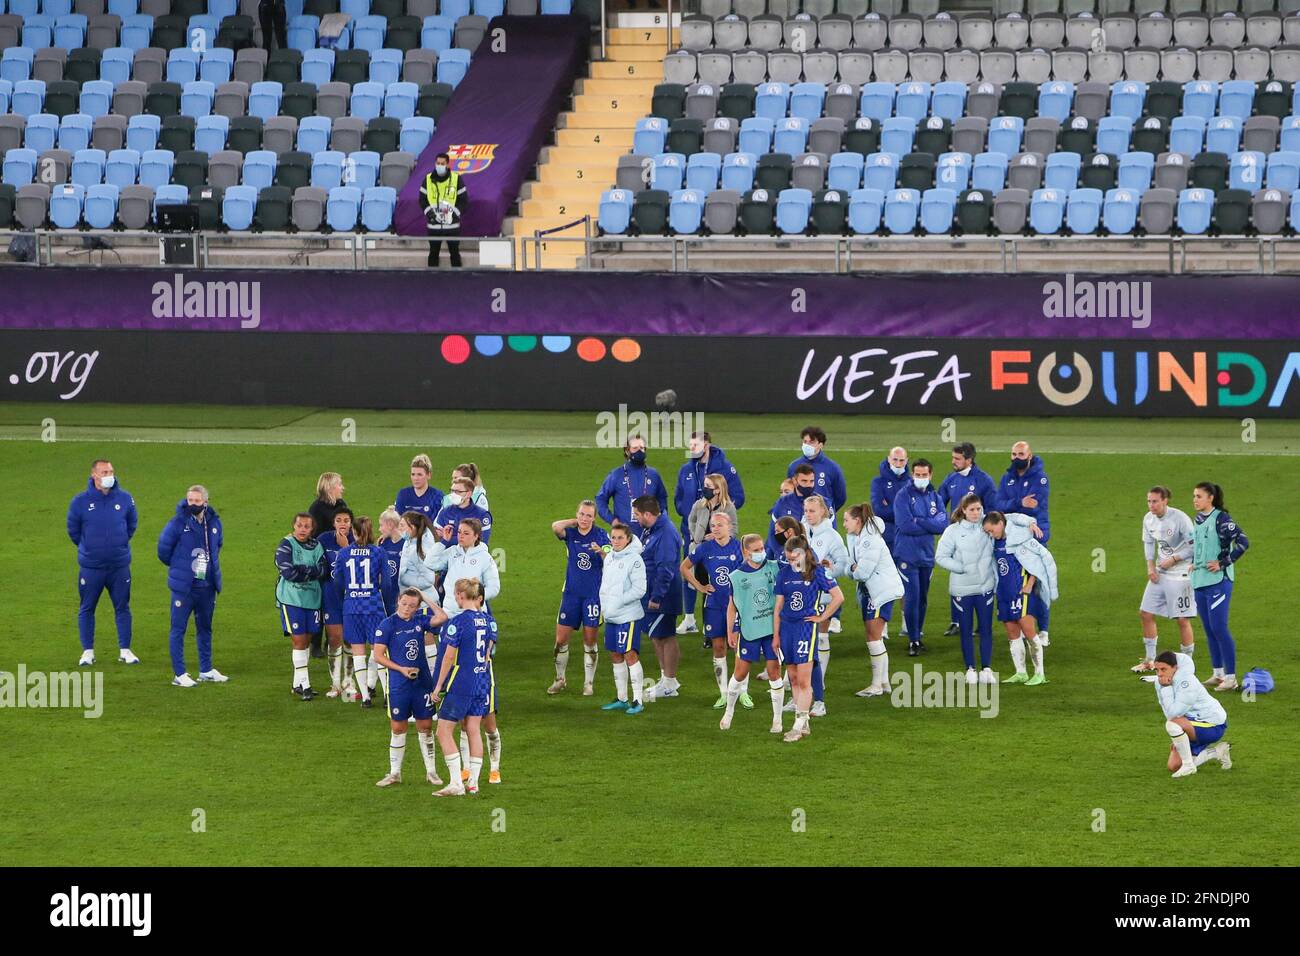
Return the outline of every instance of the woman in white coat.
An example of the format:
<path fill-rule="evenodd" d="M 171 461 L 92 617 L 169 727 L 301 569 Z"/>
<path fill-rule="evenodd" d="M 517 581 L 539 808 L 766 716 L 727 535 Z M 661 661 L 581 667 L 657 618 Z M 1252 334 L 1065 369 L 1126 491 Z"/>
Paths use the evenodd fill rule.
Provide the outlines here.
<path fill-rule="evenodd" d="M 626 524 L 615 520 L 610 529 L 610 550 L 605 554 L 599 594 L 602 614 L 606 624 L 605 647 L 612 657 L 617 699 L 601 707 L 608 711 L 622 711 L 630 715 L 642 713 L 644 669 L 639 659 L 639 652 L 642 628 L 640 624 L 645 612 L 641 601 L 647 586 L 645 562 L 641 556 L 642 544 Z M 629 705 L 629 684 L 632 699 Z"/>
<path fill-rule="evenodd" d="M 992 540 L 982 529 L 983 505 L 978 495 L 971 493 L 964 496 L 951 514 L 951 523 L 941 536 L 935 552 L 935 562 L 950 572 L 949 591 L 958 619 L 967 683 L 996 683 L 996 678 L 990 666 L 993 648 L 992 627 L 996 579 Z M 973 628 L 976 618 L 979 622 L 981 671 L 976 672 Z"/>
<path fill-rule="evenodd" d="M 440 540 L 428 516 L 418 511 L 408 511 L 400 518 L 399 529 L 403 542 L 399 565 L 398 580 L 399 590 L 415 586 L 430 604 L 441 604 L 436 587 L 436 559 L 448 549 Z M 438 645 L 437 628 L 426 630 L 424 637 L 426 658 L 431 669 L 436 659 Z M 423 616 L 429 616 L 429 610 L 422 604 L 418 613 Z M 381 670 L 381 677 L 386 677 L 387 667 Z M 458 613 L 460 608 L 453 608 L 452 613 Z"/>
<path fill-rule="evenodd" d="M 875 514 L 869 502 L 849 507 L 845 514 L 845 527 L 850 543 L 850 571 L 855 581 L 863 617 L 872 671 L 871 684 L 856 694 L 861 697 L 883 696 L 889 692 L 890 684 L 888 655 L 883 637 L 885 628 L 891 617 L 893 604 L 904 596 L 904 585 L 884 538 L 885 522 Z"/>
<path fill-rule="evenodd" d="M 455 582 L 466 578 L 479 580 L 483 586 L 485 605 L 500 594 L 499 572 L 486 545 L 482 543 L 482 523 L 476 518 L 462 518 L 457 527 L 457 544 L 433 556 L 430 565 L 435 571 L 445 572 L 443 609 L 452 617 L 461 611 L 454 597 Z"/>
<path fill-rule="evenodd" d="M 815 493 L 804 500 L 803 529 L 819 564 L 826 568 L 831 579 L 848 574 L 850 565 L 849 555 L 843 539 L 834 526 L 832 513 L 825 498 Z M 839 608 L 829 621 L 818 626 L 817 648 L 811 679 L 813 691 L 812 716 L 824 716 L 826 712 L 825 701 L 825 682 L 831 651 L 829 632 L 840 632 Z"/>

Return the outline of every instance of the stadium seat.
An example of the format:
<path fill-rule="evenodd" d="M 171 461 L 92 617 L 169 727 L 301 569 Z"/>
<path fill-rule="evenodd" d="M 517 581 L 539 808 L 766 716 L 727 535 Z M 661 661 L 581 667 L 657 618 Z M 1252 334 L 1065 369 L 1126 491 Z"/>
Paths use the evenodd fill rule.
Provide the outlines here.
<path fill-rule="evenodd" d="M 1240 149 L 1240 145 L 1243 123 L 1239 117 L 1219 116 L 1209 121 L 1206 132 L 1205 143 L 1206 152 L 1216 152 L 1230 155 Z"/>
<path fill-rule="evenodd" d="M 683 154 L 675 153 L 661 153 L 654 157 L 650 185 L 652 189 L 671 193 L 681 189 L 684 181 L 686 158 Z"/>
<path fill-rule="evenodd" d="M 230 121 L 227 117 L 218 115 L 209 115 L 196 119 L 193 140 L 194 148 L 211 154 L 225 149 L 229 130 Z"/>
<path fill-rule="evenodd" d="M 1229 168 L 1229 188 L 1237 190 L 1243 190 L 1252 194 L 1258 191 L 1263 184 L 1266 167 L 1264 153 L 1242 151 L 1232 155 Z"/>
<path fill-rule="evenodd" d="M 896 188 L 898 175 L 899 157 L 891 153 L 877 152 L 866 157 L 864 167 L 864 187 L 877 190 L 885 195 Z"/>
<path fill-rule="evenodd" d="M 1065 194 L 1057 190 L 1044 188 L 1034 191 L 1030 205 L 1029 224 L 1034 233 L 1041 235 L 1054 235 L 1058 233 L 1062 225 L 1065 209 Z"/>
<path fill-rule="evenodd" d="M 223 150 L 210 154 L 208 166 L 208 185 L 224 189 L 241 184 L 244 155 L 236 150 Z"/>
<path fill-rule="evenodd" d="M 26 148 L 35 150 L 39 153 L 55 148 L 60 124 L 59 118 L 49 114 L 36 114 L 27 118 L 23 143 Z"/>
<path fill-rule="evenodd" d="M 343 153 L 338 151 L 327 150 L 316 152 L 313 156 L 311 176 L 311 185 L 319 188 L 332 189 L 342 185 L 345 157 Z M 300 140 L 300 150 L 302 145 Z"/>
<path fill-rule="evenodd" d="M 108 154 L 104 170 L 104 181 L 120 188 L 136 184 L 140 160 L 140 153 L 133 149 L 117 149 Z"/>
<path fill-rule="evenodd" d="M 273 185 L 262 189 L 258 192 L 254 213 L 252 228 L 256 231 L 282 232 L 288 229 L 291 223 L 291 209 L 292 191 L 286 187 Z"/>
<path fill-rule="evenodd" d="M 170 150 L 174 153 L 193 148 L 193 141 L 196 124 L 196 120 L 190 116 L 174 115 L 162 118 L 158 141 L 158 148 Z"/>
<path fill-rule="evenodd" d="M 469 50 L 449 49 L 440 54 L 436 72 L 437 82 L 448 84 L 454 88 L 460 83 L 468 69 L 470 58 Z"/>
<path fill-rule="evenodd" d="M 827 173 L 827 188 L 843 191 L 847 194 L 861 187 L 865 157 L 852 151 L 830 155 Z"/>
<path fill-rule="evenodd" d="M 71 168 L 71 182 L 82 187 L 98 184 L 104 180 L 104 172 L 106 161 L 106 154 L 101 150 L 89 148 L 79 151 L 74 155 Z"/>
<path fill-rule="evenodd" d="M 361 225 L 367 232 L 388 232 L 391 228 L 397 197 L 397 191 L 390 187 L 377 185 L 365 189 L 362 196 L 361 207 Z"/>
<path fill-rule="evenodd" d="M 399 140 L 399 150 L 419 156 L 427 146 L 432 137 L 435 127 L 433 120 L 420 116 L 414 116 L 401 121 Z"/>
<path fill-rule="evenodd" d="M 752 191 L 757 165 L 757 156 L 752 153 L 736 152 L 723 157 L 720 185 L 722 189 L 742 193 Z"/>
<path fill-rule="evenodd" d="M 1147 83 L 1131 80 L 1122 80 L 1113 84 L 1111 88 L 1109 114 L 1113 116 L 1123 116 L 1136 121 L 1142 114 L 1147 90 Z"/>
<path fill-rule="evenodd" d="M 1267 188 L 1256 193 L 1251 203 L 1250 220 L 1256 232 L 1261 235 L 1280 235 L 1286 227 L 1290 196 L 1289 192 L 1272 188 Z"/>
<path fill-rule="evenodd" d="M 1097 125 L 1096 146 L 1097 152 L 1115 155 L 1121 155 L 1129 151 L 1133 124 L 1133 120 L 1125 116 L 1108 116 L 1100 120 Z"/>
<path fill-rule="evenodd" d="M 183 115 L 196 119 L 210 114 L 215 96 L 215 85 L 200 80 L 184 84 L 180 98 L 180 108 L 179 112 Z"/>
<path fill-rule="evenodd" d="M 1010 156 L 1020 152 L 1021 140 L 1023 134 L 1024 120 L 1017 116 L 999 116 L 990 122 L 988 131 L 987 148 L 989 152 L 999 152 L 1005 155 Z"/>
<path fill-rule="evenodd" d="M 787 188 L 780 191 L 777 198 L 775 216 L 776 227 L 780 233 L 787 235 L 802 235 L 806 230 L 812 206 L 812 194 L 810 190 L 795 188 Z"/>
<path fill-rule="evenodd" d="M 1009 158 L 1003 153 L 981 152 L 973 157 L 971 181 L 973 189 L 995 195 L 1005 187 Z"/>
<path fill-rule="evenodd" d="M 700 192 L 706 193 L 718 187 L 721 170 L 722 157 L 715 153 L 706 153 L 702 152 L 690 156 L 687 161 L 686 176 L 686 188 Z"/>
<path fill-rule="evenodd" d="M 59 123 L 57 140 L 59 148 L 74 153 L 80 149 L 89 147 L 93 129 L 93 121 L 91 117 L 85 114 L 70 114 L 63 117 Z"/>
<path fill-rule="evenodd" d="M 958 198 L 956 210 L 956 228 L 958 233 L 964 235 L 984 235 L 989 233 L 992 225 L 992 196 L 983 190 L 971 189 L 962 193 Z"/>
<path fill-rule="evenodd" d="M 633 192 L 622 189 L 611 189 L 602 194 L 598 210 L 598 224 L 603 234 L 622 235 L 627 233 L 630 225 L 633 205 Z"/>
<path fill-rule="evenodd" d="M 891 83 L 871 82 L 863 85 L 860 95 L 859 104 L 859 115 L 881 123 L 893 116 L 896 91 L 895 85 Z"/>
<path fill-rule="evenodd" d="M 111 184 L 97 184 L 86 189 L 82 214 L 86 225 L 93 229 L 111 229 L 116 222 L 119 196 L 119 187 Z"/>
<path fill-rule="evenodd" d="M 819 235 L 841 235 L 847 233 L 848 195 L 838 190 L 828 189 L 814 192 L 810 220 L 810 232 Z"/>
<path fill-rule="evenodd" d="M 703 219 L 704 203 L 704 194 L 694 189 L 682 189 L 673 192 L 670 200 L 668 216 L 669 229 L 673 234 L 692 235 L 698 233 Z"/>
<path fill-rule="evenodd" d="M 1224 153 L 1207 150 L 1194 157 L 1190 171 L 1189 180 L 1192 187 L 1211 190 L 1216 194 L 1227 187 L 1230 162 L 1230 157 Z"/>
<path fill-rule="evenodd" d="M 240 116 L 231 119 L 227 137 L 227 148 L 237 150 L 244 154 L 261 148 L 262 132 L 262 122 L 259 118 L 253 117 Z"/>
<path fill-rule="evenodd" d="M 900 156 L 912 152 L 916 135 L 917 122 L 909 117 L 900 117 L 896 116 L 881 123 L 881 151 L 893 153 Z"/>
<path fill-rule="evenodd" d="M 1139 208 L 1139 192 L 1119 187 L 1105 193 L 1102 222 L 1107 233 L 1114 235 L 1130 235 L 1136 227 Z"/>
<path fill-rule="evenodd" d="M 895 100 L 895 115 L 899 117 L 909 117 L 919 122 L 930 115 L 931 87 L 930 83 L 914 82 L 907 82 L 898 87 Z"/>
<path fill-rule="evenodd" d="M 35 150 L 24 148 L 11 148 L 3 154 L 3 172 L 0 176 L 0 182 L 18 187 L 32 183 L 35 177 L 38 155 Z"/>
<path fill-rule="evenodd" d="M 873 235 L 879 232 L 883 221 L 885 193 L 876 189 L 863 188 L 854 190 L 850 194 L 848 212 L 848 226 L 855 235 Z"/>
<path fill-rule="evenodd" d="M 1225 235 L 1245 235 L 1250 223 L 1250 213 L 1252 193 L 1246 190 L 1230 188 L 1221 192 L 1215 197 L 1212 214 L 1212 225 L 1217 233 Z"/>
<path fill-rule="evenodd" d="M 947 234 L 951 232 L 955 217 L 957 192 L 948 188 L 935 187 L 925 190 L 922 195 L 920 207 L 920 218 L 923 231 L 928 234 Z"/>
<path fill-rule="evenodd" d="M 1223 83 L 1220 89 L 1219 104 L 1219 116 L 1234 117 L 1243 121 L 1252 115 L 1256 83 L 1244 80 L 1233 80 Z"/>
<path fill-rule="evenodd" d="M 142 154 L 139 172 L 139 184 L 150 186 L 157 190 L 162 186 L 170 183 L 174 161 L 174 155 L 170 150 L 160 149 L 155 149 Z"/>
<path fill-rule="evenodd" d="M 1048 155 L 1044 170 L 1043 184 L 1046 188 L 1068 193 L 1077 188 L 1079 179 L 1082 158 L 1077 153 L 1059 152 Z"/>
<path fill-rule="evenodd" d="M 1071 113 L 1075 91 L 1073 83 L 1055 81 L 1041 85 L 1038 99 L 1037 112 L 1038 116 L 1053 118 L 1063 123 L 1067 120 Z"/>
<path fill-rule="evenodd" d="M 1101 217 L 1104 198 L 1102 191 L 1091 188 L 1078 188 L 1070 192 L 1067 203 L 1066 226 L 1073 235 L 1092 235 L 1096 233 Z"/>
<path fill-rule="evenodd" d="M 1278 151 L 1268 155 L 1267 164 L 1266 185 L 1268 189 L 1280 190 L 1290 193 L 1300 189 L 1300 152 L 1290 151 Z"/>
<path fill-rule="evenodd" d="M 1155 158 L 1150 152 L 1127 152 L 1120 157 L 1117 181 L 1119 187 L 1140 194 L 1150 186 L 1154 170 Z"/>
<path fill-rule="evenodd" d="M 1145 116 L 1139 121 L 1132 134 L 1130 149 L 1134 151 L 1145 152 L 1153 156 L 1167 150 L 1169 135 L 1169 121 L 1159 117 Z"/>
<path fill-rule="evenodd" d="M 648 189 L 636 193 L 633 208 L 633 219 L 638 233 L 645 235 L 665 235 L 668 227 L 668 212 L 671 196 L 666 190 Z"/>
<path fill-rule="evenodd" d="M 51 192 L 49 204 L 49 217 L 54 226 L 65 229 L 72 229 L 80 226 L 86 186 L 75 183 L 56 185 Z"/>
<path fill-rule="evenodd" d="M 915 190 L 902 188 L 889 191 L 885 196 L 883 221 L 886 229 L 890 234 L 911 234 L 916 230 L 919 211 L 921 194 Z"/>
<path fill-rule="evenodd" d="M 152 216 L 154 192 L 151 188 L 137 185 L 128 185 L 118 190 L 117 219 L 124 228 L 134 230 L 141 230 L 147 227 Z"/>
<path fill-rule="evenodd" d="M 1177 226 L 1184 234 L 1195 235 L 1204 234 L 1209 230 L 1214 199 L 1214 191 L 1198 188 L 1187 188 L 1179 194 L 1177 210 Z"/>
<path fill-rule="evenodd" d="M 935 85 L 931 101 L 931 114 L 954 123 L 964 115 L 967 95 L 967 84 L 956 82 L 942 82 Z"/>
<path fill-rule="evenodd" d="M 241 185 L 225 189 L 222 204 L 222 223 L 228 229 L 234 231 L 248 231 L 252 226 L 257 200 L 257 190 L 253 187 Z M 184 201 L 188 201 L 188 191 L 187 193 Z"/>

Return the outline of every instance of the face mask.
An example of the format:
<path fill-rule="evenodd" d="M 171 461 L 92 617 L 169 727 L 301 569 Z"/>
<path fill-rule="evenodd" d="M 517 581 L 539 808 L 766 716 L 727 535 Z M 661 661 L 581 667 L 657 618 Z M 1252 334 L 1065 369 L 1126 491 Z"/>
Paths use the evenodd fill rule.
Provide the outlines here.
<path fill-rule="evenodd" d="M 459 507 L 463 502 L 463 496 L 457 493 L 453 493 L 449 495 L 449 500 L 452 505 Z"/>
<path fill-rule="evenodd" d="M 629 460 L 636 465 L 643 465 L 646 460 L 646 452 L 643 450 L 633 451 L 629 456 Z"/>
<path fill-rule="evenodd" d="M 402 530 L 400 533 L 400 537 L 402 541 L 410 540 L 411 536 L 408 531 Z"/>
<path fill-rule="evenodd" d="M 766 560 L 766 555 L 765 551 L 756 551 L 754 552 L 750 552 L 749 557 L 750 561 L 755 565 L 762 566 Z"/>
<path fill-rule="evenodd" d="M 914 477 L 912 480 L 915 488 L 922 491 L 926 490 L 929 485 L 929 482 L 928 478 L 920 478 Z"/>
<path fill-rule="evenodd" d="M 688 453 L 690 458 L 694 459 L 698 459 L 702 458 L 704 454 L 704 449 L 697 450 L 690 450 Z"/>
<path fill-rule="evenodd" d="M 707 501 L 712 499 L 717 495 L 714 489 L 706 486 L 702 495 L 703 499 Z"/>
<path fill-rule="evenodd" d="M 804 457 L 811 458 L 816 454 L 816 449 L 811 445 L 807 443 L 803 443 L 801 446 L 801 450 Z"/>
<path fill-rule="evenodd" d="M 189 513 L 195 516 L 201 515 L 204 511 L 206 506 L 202 504 L 188 504 Z"/>
<path fill-rule="evenodd" d="M 906 471 L 906 466 L 892 466 L 891 464 L 890 468 L 891 472 L 897 477 L 901 477 Z"/>
<path fill-rule="evenodd" d="M 441 164 L 437 164 L 435 167 L 435 172 L 440 176 L 446 175 L 448 168 L 446 165 Z"/>
<path fill-rule="evenodd" d="M 1018 459 L 1012 458 L 1012 464 L 1017 470 L 1022 471 L 1028 467 L 1029 463 L 1029 459 Z"/>
<path fill-rule="evenodd" d="M 115 486 L 116 481 L 114 475 L 107 475 L 100 479 L 101 486 L 106 489 L 109 489 Z"/>
<path fill-rule="evenodd" d="M 811 487 L 807 487 L 796 485 L 795 488 L 795 493 L 797 497 L 804 498 L 812 494 L 813 489 Z"/>

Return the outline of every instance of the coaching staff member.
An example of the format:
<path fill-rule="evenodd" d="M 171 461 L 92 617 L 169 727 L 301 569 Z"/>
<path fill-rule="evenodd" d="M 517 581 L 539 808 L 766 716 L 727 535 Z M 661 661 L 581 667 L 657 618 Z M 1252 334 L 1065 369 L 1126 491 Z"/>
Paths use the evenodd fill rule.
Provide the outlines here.
<path fill-rule="evenodd" d="M 95 613 L 101 593 L 107 588 L 114 608 L 119 647 L 119 663 L 138 664 L 140 659 L 131 651 L 132 619 L 130 608 L 130 541 L 136 530 L 138 518 L 133 498 L 118 485 L 112 463 L 105 459 L 96 459 L 92 464 L 92 470 L 86 490 L 71 500 L 66 520 L 68 536 L 77 547 L 80 607 L 78 616 L 79 636 L 83 651 L 78 664 L 88 666 L 95 663 L 94 648 Z"/>

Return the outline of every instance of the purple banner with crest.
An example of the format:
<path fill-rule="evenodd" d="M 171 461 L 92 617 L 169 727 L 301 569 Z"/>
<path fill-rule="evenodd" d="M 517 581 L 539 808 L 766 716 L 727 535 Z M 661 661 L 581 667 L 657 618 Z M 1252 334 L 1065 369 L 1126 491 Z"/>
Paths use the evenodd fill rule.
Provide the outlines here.
<path fill-rule="evenodd" d="M 400 192 L 395 217 L 396 232 L 403 235 L 426 235 L 426 223 L 419 195 L 439 153 L 446 152 L 467 189 L 468 204 L 462 222 L 462 234 L 469 236 L 500 236 L 502 225 L 558 116 L 587 57 L 590 27 L 586 17 L 549 15 L 533 17 L 502 16 L 494 18 L 467 71 L 437 125 L 433 138 L 418 160 L 409 181 Z"/>

